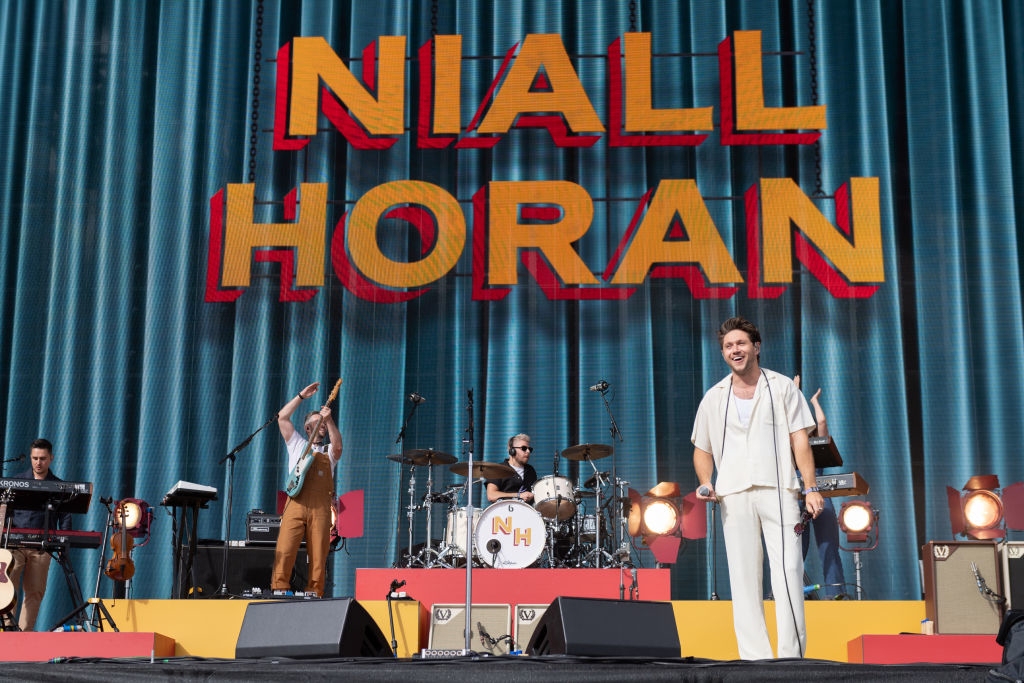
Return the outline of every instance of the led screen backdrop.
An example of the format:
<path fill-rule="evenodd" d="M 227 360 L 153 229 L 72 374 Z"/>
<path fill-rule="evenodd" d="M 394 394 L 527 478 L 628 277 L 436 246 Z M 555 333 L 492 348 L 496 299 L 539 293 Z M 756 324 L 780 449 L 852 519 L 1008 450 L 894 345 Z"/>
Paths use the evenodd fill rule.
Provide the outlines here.
<path fill-rule="evenodd" d="M 880 548 L 864 557 L 864 595 L 877 599 L 917 599 L 921 589 L 916 559 L 923 542 L 950 537 L 943 487 L 994 472 L 1007 484 L 1024 479 L 1018 448 L 1024 436 L 1016 382 L 1023 370 L 1021 300 L 1022 125 L 1024 8 L 1014 2 L 558 2 L 7 2 L 0 9 L 2 297 L 3 455 L 17 458 L 37 435 L 54 441 L 58 476 L 95 483 L 95 503 L 76 527 L 100 530 L 105 517 L 99 496 L 135 496 L 155 504 L 178 479 L 216 486 L 221 498 L 199 517 L 201 538 L 225 537 L 228 472 L 219 460 L 311 381 L 323 382 L 315 404 L 343 377 L 335 412 L 345 444 L 336 488 L 365 491 L 366 533 L 331 558 L 335 595 L 352 594 L 355 567 L 389 566 L 403 543 L 407 481 L 388 460 L 415 391 L 426 398 L 407 427 L 404 446 L 466 455 L 472 389 L 474 456 L 500 462 L 512 433 L 532 434 L 538 473 L 578 474 L 555 453 L 578 442 L 611 443 L 609 411 L 591 385 L 607 380 L 609 407 L 623 434 L 613 462 L 620 477 L 642 492 L 661 480 L 694 488 L 690 428 L 702 392 L 727 373 L 714 333 L 721 320 L 739 313 L 761 326 L 764 365 L 818 387 L 847 470 L 862 473 L 882 514 Z M 272 508 L 283 478 L 284 446 L 273 424 L 243 449 L 235 465 L 230 538 L 243 538 L 246 511 Z M 171 522 L 158 506 L 152 543 L 136 551 L 135 597 L 168 597 L 171 589 Z M 703 541 L 688 543 L 673 571 L 673 597 L 700 600 L 711 591 L 710 559 Z M 55 569 L 40 628 L 71 607 Z M 91 595 L 98 555 L 76 550 L 79 579 Z M 719 592 L 729 597 L 723 545 L 719 543 Z M 441 467 L 435 489 L 462 482 Z M 811 554 L 808 576 L 821 582 L 819 561 Z M 425 519 L 417 513 L 415 544 L 424 541 Z M 419 470 L 417 504 L 427 475 Z"/>

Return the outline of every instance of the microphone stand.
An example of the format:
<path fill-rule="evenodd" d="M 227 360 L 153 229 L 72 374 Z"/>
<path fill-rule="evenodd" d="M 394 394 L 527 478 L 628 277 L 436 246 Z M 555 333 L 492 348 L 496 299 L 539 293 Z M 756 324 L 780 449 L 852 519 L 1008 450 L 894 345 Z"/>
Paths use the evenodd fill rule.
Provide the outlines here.
<path fill-rule="evenodd" d="M 471 652 L 472 612 L 472 570 L 474 549 L 473 536 L 475 517 L 473 505 L 473 487 L 474 479 L 473 472 L 474 450 L 473 391 L 471 387 L 468 391 L 468 402 L 467 409 L 469 418 L 467 445 L 468 466 L 467 477 L 467 512 L 466 553 L 466 580 L 464 642 L 464 648 L 467 654 Z"/>
<path fill-rule="evenodd" d="M 7 463 L 16 462 L 21 461 L 25 459 L 25 454 L 23 453 L 18 456 L 5 459 L 0 462 L 0 475 L 2 475 L 3 465 Z"/>
<path fill-rule="evenodd" d="M 394 566 L 398 566 L 400 562 L 400 525 L 402 498 L 402 474 L 401 463 L 399 463 L 396 480 L 396 492 L 397 492 L 395 520 L 395 555 Z M 404 440 L 407 427 L 420 402 L 415 400 L 410 395 L 410 400 L 413 404 L 411 409 L 404 421 L 395 443 L 400 444 L 399 453 L 404 452 Z M 411 559 L 411 539 L 410 546 L 407 550 Z"/>
<path fill-rule="evenodd" d="M 230 534 L 233 493 L 233 481 L 234 465 L 237 454 L 246 447 L 259 432 L 278 419 L 280 414 L 276 413 L 234 448 L 223 458 L 219 461 L 218 465 L 228 462 L 228 504 L 226 508 L 225 529 L 225 534 L 222 557 L 221 585 L 217 592 L 211 597 L 222 598 L 231 597 L 228 592 L 227 583 L 228 561 L 228 554 Z"/>
<path fill-rule="evenodd" d="M 613 525 L 615 529 L 615 538 L 616 550 L 622 546 L 622 537 L 621 520 L 622 514 L 620 498 L 617 491 L 618 487 L 618 481 L 616 463 L 617 456 L 615 452 L 619 449 L 613 448 L 612 455 L 612 479 L 613 495 L 615 495 L 615 504 L 612 508 L 614 514 Z M 609 402 L 606 395 L 610 387 L 610 384 L 600 391 L 602 399 L 610 420 L 610 425 L 609 429 L 613 445 L 617 438 L 619 443 L 623 443 L 623 436 L 617 425 L 615 418 L 611 410 Z"/>

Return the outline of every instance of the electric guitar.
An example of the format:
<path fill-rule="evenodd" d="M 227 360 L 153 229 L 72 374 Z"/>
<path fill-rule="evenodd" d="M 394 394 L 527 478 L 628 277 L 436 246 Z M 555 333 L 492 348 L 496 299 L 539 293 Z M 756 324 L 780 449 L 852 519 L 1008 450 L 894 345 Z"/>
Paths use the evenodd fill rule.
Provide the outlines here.
<path fill-rule="evenodd" d="M 9 574 L 13 561 L 13 554 L 5 548 L 0 548 L 0 614 L 5 614 L 9 612 L 15 607 L 16 599 L 16 591 Z M 0 496 L 0 532 L 4 529 L 6 523 L 7 507 L 12 498 L 11 490 L 7 489 Z"/>
<path fill-rule="evenodd" d="M 294 497 L 299 494 L 303 486 L 306 475 L 315 459 L 312 453 L 313 440 L 310 438 L 304 451 L 298 460 L 295 466 L 289 473 L 286 479 L 284 489 L 289 497 Z M 324 406 L 329 406 L 335 398 L 343 380 L 339 378 L 327 400 Z M 317 434 L 324 419 L 322 414 L 312 434 Z"/>

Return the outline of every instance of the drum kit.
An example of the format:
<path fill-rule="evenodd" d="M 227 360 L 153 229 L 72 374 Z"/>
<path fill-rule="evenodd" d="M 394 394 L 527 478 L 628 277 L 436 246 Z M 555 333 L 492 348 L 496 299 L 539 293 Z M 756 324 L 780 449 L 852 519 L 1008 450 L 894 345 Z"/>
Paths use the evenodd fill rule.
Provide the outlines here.
<path fill-rule="evenodd" d="M 407 567 L 442 568 L 464 567 L 468 556 L 475 567 L 506 568 L 548 567 L 617 567 L 630 564 L 628 542 L 615 549 L 615 529 L 620 529 L 618 536 L 625 539 L 629 500 L 625 490 L 629 482 L 611 478 L 610 472 L 600 472 L 592 462 L 612 455 L 613 447 L 601 444 L 581 444 L 561 450 L 560 457 L 582 464 L 576 486 L 570 478 L 556 474 L 541 477 L 533 484 L 533 504 L 517 499 L 503 499 L 483 508 L 471 508 L 461 504 L 470 485 L 489 479 L 500 479 L 514 475 L 512 467 L 503 463 L 473 461 L 472 470 L 476 479 L 435 492 L 434 466 L 445 466 L 458 476 L 468 477 L 469 462 L 458 462 L 454 456 L 430 449 L 407 450 L 400 454 L 385 456 L 390 460 L 410 467 L 406 515 L 408 522 L 408 547 L 400 564 Z M 420 513 L 425 517 L 428 538 L 422 547 L 413 548 L 413 530 Z M 431 538 L 435 505 L 444 506 L 438 511 L 445 519 L 444 535 L 436 542 Z M 417 500 L 415 469 L 427 466 L 427 491 Z M 467 553 L 466 543 L 470 527 L 473 531 L 473 548 Z M 585 481 L 582 465 L 589 462 L 592 473 Z"/>

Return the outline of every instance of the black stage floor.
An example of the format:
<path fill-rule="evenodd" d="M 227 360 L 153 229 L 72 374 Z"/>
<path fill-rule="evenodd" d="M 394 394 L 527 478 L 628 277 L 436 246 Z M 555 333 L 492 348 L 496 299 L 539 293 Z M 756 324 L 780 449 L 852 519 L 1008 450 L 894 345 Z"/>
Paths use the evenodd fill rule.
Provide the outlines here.
<path fill-rule="evenodd" d="M 819 660 L 771 660 L 755 662 L 702 660 L 698 659 L 604 658 L 560 656 L 530 657 L 501 656 L 452 660 L 338 659 L 294 660 L 279 658 L 228 660 L 178 658 L 150 661 L 69 659 L 61 662 L 37 663 L 6 663 L 0 666 L 0 676 L 5 680 L 108 682 L 114 680 L 237 681 L 277 681 L 286 679 L 308 681 L 360 680 L 365 681 L 540 681 L 735 681 L 918 681 L 930 683 L 984 680 L 992 666 L 977 664 L 931 664 L 885 665 L 850 664 Z"/>

